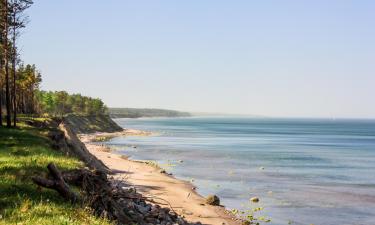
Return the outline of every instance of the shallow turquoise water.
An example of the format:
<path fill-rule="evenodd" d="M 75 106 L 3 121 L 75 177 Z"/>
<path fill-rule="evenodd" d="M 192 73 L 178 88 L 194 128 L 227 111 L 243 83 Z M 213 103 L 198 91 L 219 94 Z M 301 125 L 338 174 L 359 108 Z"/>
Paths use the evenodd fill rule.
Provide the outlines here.
<path fill-rule="evenodd" d="M 126 137 L 116 138 L 108 142 L 122 153 L 129 155 L 134 159 L 155 160 L 162 164 L 174 164 L 167 167 L 176 177 L 193 181 L 201 195 L 216 193 L 227 208 L 238 208 L 265 207 L 261 214 L 271 218 L 271 224 L 330 224 L 375 224 L 375 120 L 329 120 L 307 119 L 263 119 L 241 118 L 215 118 L 193 117 L 188 118 L 126 119 L 115 119 L 122 127 L 153 131 L 158 134 L 150 137 Z M 261 200 L 259 204 L 249 203 L 249 197 L 258 196 Z"/>

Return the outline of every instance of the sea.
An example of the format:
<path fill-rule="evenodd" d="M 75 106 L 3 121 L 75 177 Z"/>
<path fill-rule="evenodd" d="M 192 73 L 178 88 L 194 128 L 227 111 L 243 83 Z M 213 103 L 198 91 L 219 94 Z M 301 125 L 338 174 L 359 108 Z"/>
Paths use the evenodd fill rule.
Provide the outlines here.
<path fill-rule="evenodd" d="M 253 214 L 255 218 L 260 219 L 260 224 L 279 225 L 288 224 L 303 225 L 375 225 L 375 120 L 333 119 L 288 119 L 229 117 L 188 117 L 184 118 L 164 118 L 114 119 L 118 124 L 125 128 L 153 131 L 152 136 L 139 136 L 117 137 L 106 143 L 120 154 L 129 155 L 130 159 L 155 161 L 177 178 L 192 182 L 197 188 L 197 192 L 203 196 L 214 194 L 218 196 L 225 207 L 230 210 L 237 209 L 245 215 Z M 249 200 L 254 197 L 260 198 L 258 204 Z"/>

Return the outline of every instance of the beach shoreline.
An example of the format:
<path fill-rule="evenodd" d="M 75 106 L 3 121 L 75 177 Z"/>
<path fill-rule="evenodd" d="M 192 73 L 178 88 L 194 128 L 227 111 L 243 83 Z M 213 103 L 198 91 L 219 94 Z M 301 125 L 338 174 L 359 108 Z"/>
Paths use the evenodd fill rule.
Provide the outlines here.
<path fill-rule="evenodd" d="M 224 224 L 229 225 L 238 225 L 242 223 L 226 210 L 224 206 L 212 206 L 205 203 L 205 198 L 196 192 L 196 187 L 189 182 L 178 179 L 162 171 L 157 166 L 151 165 L 142 161 L 137 161 L 131 160 L 126 157 L 111 151 L 108 146 L 102 144 L 92 143 L 98 140 L 104 140 L 116 137 L 137 135 L 146 136 L 152 135 L 151 132 L 129 129 L 124 129 L 123 131 L 111 133 L 103 133 L 85 134 L 79 135 L 80 140 L 85 145 L 89 152 L 104 163 L 113 173 L 111 176 L 115 181 L 125 181 L 137 189 L 139 193 L 152 199 L 159 204 L 170 208 L 190 222 L 200 222 L 204 224 L 220 225 Z"/>

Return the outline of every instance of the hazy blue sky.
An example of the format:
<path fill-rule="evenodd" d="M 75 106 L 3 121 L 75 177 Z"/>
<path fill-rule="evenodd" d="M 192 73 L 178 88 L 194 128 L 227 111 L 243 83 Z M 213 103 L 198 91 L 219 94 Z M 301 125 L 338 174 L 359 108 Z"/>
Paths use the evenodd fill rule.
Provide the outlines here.
<path fill-rule="evenodd" d="M 65 0 L 61 1 L 37 0 L 29 12 L 31 21 L 21 40 L 23 60 L 27 63 L 34 63 L 41 69 L 44 80 L 42 88 L 50 90 L 67 90 L 101 98 L 110 106 L 167 108 L 203 112 L 226 112 L 272 116 L 339 117 L 375 117 L 375 1 L 355 0 L 288 1 L 284 0 L 251 1 L 187 0 L 183 1 L 167 0 L 132 1 L 120 0 L 95 1 L 91 0 Z"/>

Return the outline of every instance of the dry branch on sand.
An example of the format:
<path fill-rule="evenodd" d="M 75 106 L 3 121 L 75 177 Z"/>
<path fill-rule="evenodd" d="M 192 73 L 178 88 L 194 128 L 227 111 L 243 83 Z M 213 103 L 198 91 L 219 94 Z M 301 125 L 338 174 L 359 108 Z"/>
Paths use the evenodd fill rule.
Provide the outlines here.
<path fill-rule="evenodd" d="M 47 167 L 50 174 L 48 178 L 36 177 L 31 178 L 38 185 L 47 188 L 56 190 L 63 198 L 70 202 L 88 205 L 93 209 L 96 215 L 115 221 L 119 224 L 160 224 L 165 225 L 178 224 L 182 225 L 195 224 L 201 224 L 200 222 L 194 223 L 189 223 L 169 208 L 163 208 L 158 205 L 146 202 L 154 202 L 153 199 L 149 199 L 136 192 L 135 188 L 129 186 L 123 182 L 114 183 L 107 179 L 107 174 L 101 171 L 91 171 L 87 169 L 79 169 L 61 172 L 57 169 L 55 165 L 51 163 Z M 82 190 L 80 195 L 74 192 L 69 185 L 73 185 L 78 187 Z"/>

